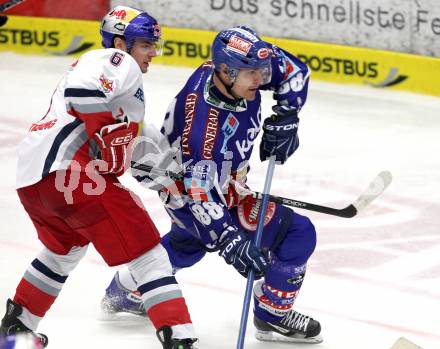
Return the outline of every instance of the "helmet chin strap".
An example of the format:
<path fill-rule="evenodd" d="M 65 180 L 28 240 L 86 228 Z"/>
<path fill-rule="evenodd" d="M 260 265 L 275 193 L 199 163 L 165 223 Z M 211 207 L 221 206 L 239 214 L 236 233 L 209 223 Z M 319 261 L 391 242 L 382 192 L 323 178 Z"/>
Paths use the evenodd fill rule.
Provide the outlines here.
<path fill-rule="evenodd" d="M 234 85 L 235 81 L 234 81 L 229 85 L 223 80 L 218 70 L 215 69 L 214 72 L 216 76 L 217 76 L 219 80 L 223 85 L 228 93 L 229 94 L 236 100 L 242 99 L 242 98 L 235 94 L 235 93 L 232 89 Z"/>

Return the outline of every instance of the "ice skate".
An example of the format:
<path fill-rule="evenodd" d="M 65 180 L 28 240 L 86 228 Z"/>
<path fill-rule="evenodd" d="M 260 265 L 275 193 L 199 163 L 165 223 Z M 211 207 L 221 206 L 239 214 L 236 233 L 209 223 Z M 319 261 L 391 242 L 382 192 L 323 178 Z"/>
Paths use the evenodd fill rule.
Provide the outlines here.
<path fill-rule="evenodd" d="M 34 332 L 22 323 L 18 318 L 22 313 L 24 308 L 19 304 L 14 302 L 8 298 L 6 306 L 6 313 L 1 322 L 0 331 L 0 335 L 4 335 L 6 336 L 13 335 L 19 333 L 29 333 L 33 335 L 40 340 L 40 341 L 44 349 L 48 344 L 48 337 L 43 334 Z"/>
<path fill-rule="evenodd" d="M 117 321 L 121 320 L 142 321 L 147 319 L 146 313 L 144 307 L 140 294 L 136 291 L 134 292 L 126 288 L 120 283 L 118 273 L 117 273 L 107 288 L 104 296 L 101 302 L 101 313 L 100 320 L 107 321 Z"/>
<path fill-rule="evenodd" d="M 172 338 L 172 329 L 168 326 L 164 326 L 157 331 L 157 336 L 159 340 L 162 344 L 164 349 L 197 349 L 193 344 L 198 340 L 195 338 L 190 338 L 180 339 Z"/>
<path fill-rule="evenodd" d="M 291 309 L 278 323 L 273 323 L 262 320 L 255 316 L 254 317 L 254 324 L 256 328 L 256 332 L 255 336 L 258 340 L 263 341 L 288 342 L 305 343 L 319 343 L 323 341 L 322 337 L 320 335 L 321 327 L 319 322 L 309 317 Z"/>

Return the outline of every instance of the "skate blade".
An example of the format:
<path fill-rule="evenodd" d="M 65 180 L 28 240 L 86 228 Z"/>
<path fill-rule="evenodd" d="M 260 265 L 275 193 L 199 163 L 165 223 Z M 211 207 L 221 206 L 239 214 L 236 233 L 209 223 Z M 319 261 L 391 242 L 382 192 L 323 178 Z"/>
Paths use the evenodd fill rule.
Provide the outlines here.
<path fill-rule="evenodd" d="M 102 312 L 98 315 L 98 319 L 99 321 L 108 322 L 125 322 L 146 323 L 150 323 L 150 321 L 147 317 L 143 315 L 139 315 L 131 313 L 125 312 L 112 312 L 100 311 Z"/>
<path fill-rule="evenodd" d="M 300 343 L 317 344 L 322 342 L 323 340 L 322 336 L 320 335 L 314 337 L 306 338 L 297 338 L 284 336 L 275 332 L 269 331 L 265 331 L 257 330 L 255 334 L 255 337 L 257 340 L 271 342 L 281 342 L 296 343 Z"/>

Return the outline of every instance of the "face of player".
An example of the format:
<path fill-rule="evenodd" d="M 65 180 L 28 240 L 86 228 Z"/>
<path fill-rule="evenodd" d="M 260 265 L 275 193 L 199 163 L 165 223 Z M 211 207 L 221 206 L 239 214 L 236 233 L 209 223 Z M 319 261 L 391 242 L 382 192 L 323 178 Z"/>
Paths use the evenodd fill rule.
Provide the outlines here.
<path fill-rule="evenodd" d="M 270 73 L 268 68 L 261 68 L 259 69 L 240 69 L 236 78 L 233 85 L 232 90 L 236 96 L 251 101 L 255 99 L 258 88 L 262 85 L 268 83 L 268 79 L 270 82 Z"/>
<path fill-rule="evenodd" d="M 153 57 L 155 57 L 160 53 L 158 53 L 156 44 L 153 42 L 141 39 L 136 39 L 131 49 L 130 54 L 135 60 L 138 64 L 142 72 L 143 73 L 147 73 L 149 65 Z"/>
<path fill-rule="evenodd" d="M 142 39 L 136 39 L 129 53 L 135 60 L 141 69 L 142 73 L 146 73 L 148 71 L 149 65 L 153 58 L 161 54 L 161 49 L 158 45 L 158 43 L 153 42 Z M 126 52 L 128 52 L 125 41 L 120 38 L 116 38 L 114 43 L 116 48 Z"/>

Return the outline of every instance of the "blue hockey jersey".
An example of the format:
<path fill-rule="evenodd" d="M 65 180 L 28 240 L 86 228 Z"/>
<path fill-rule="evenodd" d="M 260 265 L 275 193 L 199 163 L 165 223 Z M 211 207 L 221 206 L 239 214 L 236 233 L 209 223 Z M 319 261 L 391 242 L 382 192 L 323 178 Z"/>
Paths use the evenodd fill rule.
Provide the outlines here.
<path fill-rule="evenodd" d="M 195 234 L 207 245 L 214 243 L 225 228 L 232 224 L 224 196 L 231 178 L 245 176 L 249 158 L 260 130 L 261 118 L 261 96 L 258 90 L 254 100 L 231 100 L 221 94 L 212 82 L 213 68 L 211 62 L 206 62 L 192 74 L 185 85 L 172 102 L 166 115 L 161 131 L 167 138 L 170 144 L 180 149 L 178 161 L 183 164 L 185 190 L 189 194 L 190 202 L 179 210 L 189 210 L 197 223 Z M 309 73 L 307 66 L 291 54 L 275 46 L 272 46 L 272 77 L 270 83 L 260 87 L 260 90 L 271 90 L 277 103 L 295 108 L 299 111 L 306 101 Z M 182 222 L 191 231 L 190 222 Z"/>

